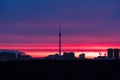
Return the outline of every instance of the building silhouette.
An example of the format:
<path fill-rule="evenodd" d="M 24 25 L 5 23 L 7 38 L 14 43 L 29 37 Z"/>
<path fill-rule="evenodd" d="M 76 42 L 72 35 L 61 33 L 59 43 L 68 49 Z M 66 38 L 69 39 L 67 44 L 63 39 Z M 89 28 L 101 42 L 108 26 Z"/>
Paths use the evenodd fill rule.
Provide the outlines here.
<path fill-rule="evenodd" d="M 0 61 L 11 61 L 16 60 L 16 54 L 15 54 L 11 52 L 1 52 L 0 55 Z"/>
<path fill-rule="evenodd" d="M 75 55 L 74 52 L 64 52 L 62 56 L 64 60 L 74 60 L 75 59 Z"/>
<path fill-rule="evenodd" d="M 17 56 L 17 60 L 31 60 L 33 58 L 29 55 L 24 54 L 20 56 L 20 53 L 18 58 Z"/>
<path fill-rule="evenodd" d="M 99 56 L 96 58 L 94 59 L 101 60 L 106 60 L 108 58 L 105 56 Z"/>
<path fill-rule="evenodd" d="M 85 54 L 84 53 L 79 55 L 79 59 L 85 59 Z"/>
<path fill-rule="evenodd" d="M 61 60 L 63 58 L 58 54 L 52 54 L 54 55 L 49 55 L 43 59 L 55 60 Z"/>
<path fill-rule="evenodd" d="M 30 60 L 31 58 L 31 56 L 27 55 L 23 52 L 22 52 L 15 50 L 9 50 L 3 49 L 5 50 L 0 50 L 0 61 L 8 61 L 21 60 Z"/>
<path fill-rule="evenodd" d="M 112 48 L 108 48 L 110 49 L 107 49 L 107 53 L 108 59 L 113 59 L 114 57 L 113 53 L 113 49 Z"/>
<path fill-rule="evenodd" d="M 116 48 L 115 50 L 114 48 L 114 59 L 119 59 L 120 50 Z"/>

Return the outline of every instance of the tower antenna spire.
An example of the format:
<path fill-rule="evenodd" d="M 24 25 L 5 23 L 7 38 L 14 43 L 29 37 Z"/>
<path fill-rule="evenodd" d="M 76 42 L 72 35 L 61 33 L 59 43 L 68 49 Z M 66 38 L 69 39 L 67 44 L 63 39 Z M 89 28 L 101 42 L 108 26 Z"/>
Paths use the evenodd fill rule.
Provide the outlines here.
<path fill-rule="evenodd" d="M 61 52 L 62 52 L 61 48 L 61 44 L 62 40 L 61 42 L 62 38 L 61 40 L 62 35 L 61 30 L 61 20 L 59 20 L 59 54 L 61 57 Z"/>

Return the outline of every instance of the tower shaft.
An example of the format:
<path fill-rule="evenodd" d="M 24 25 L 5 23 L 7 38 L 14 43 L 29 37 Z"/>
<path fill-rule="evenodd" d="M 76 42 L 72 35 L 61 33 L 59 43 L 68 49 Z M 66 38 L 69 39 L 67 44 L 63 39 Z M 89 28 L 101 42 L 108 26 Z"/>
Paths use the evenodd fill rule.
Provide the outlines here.
<path fill-rule="evenodd" d="M 61 41 L 62 43 L 61 38 L 62 34 L 61 33 L 61 23 L 59 21 L 59 54 L 61 57 L 61 51 L 62 53 L 61 46 Z"/>
<path fill-rule="evenodd" d="M 61 55 L 61 33 L 59 33 L 59 55 Z"/>

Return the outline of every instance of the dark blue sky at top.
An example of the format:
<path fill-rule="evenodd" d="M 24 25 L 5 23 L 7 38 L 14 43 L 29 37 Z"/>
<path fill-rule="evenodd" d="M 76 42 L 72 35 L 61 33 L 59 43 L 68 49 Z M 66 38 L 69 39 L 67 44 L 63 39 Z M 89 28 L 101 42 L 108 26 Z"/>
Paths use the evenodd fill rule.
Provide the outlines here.
<path fill-rule="evenodd" d="M 119 3 L 120 1 L 118 0 L 1 0 L 0 3 L 0 17 L 1 17 L 5 18 L 0 20 L 7 21 L 8 19 L 8 23 L 10 18 L 10 21 L 12 17 L 12 21 L 18 21 L 29 20 L 29 19 L 24 17 L 29 16 L 30 16 L 34 18 L 35 19 L 39 19 L 45 20 L 51 18 L 57 18 L 59 16 L 64 17 L 68 19 L 73 19 L 75 18 L 76 20 L 81 19 L 89 19 L 97 17 L 95 16 L 96 12 L 98 15 L 100 9 L 101 10 L 106 10 L 107 13 L 107 10 L 109 14 L 106 16 L 109 20 L 109 18 L 114 19 L 119 19 L 120 17 L 119 12 L 120 14 L 120 8 Z"/>
<path fill-rule="evenodd" d="M 97 43 L 101 42 L 99 41 L 107 42 L 108 38 L 108 42 L 113 42 L 120 43 L 119 41 L 117 41 L 120 37 L 119 38 L 120 30 L 120 1 L 118 0 L 0 0 L 0 27 L 1 27 L 0 31 L 0 35 L 2 39 L 1 41 L 0 39 L 0 43 L 4 42 L 5 43 L 9 42 L 9 43 L 13 42 L 17 40 L 15 36 L 17 36 L 17 38 L 22 38 L 18 40 L 18 44 L 20 42 L 27 42 L 27 38 L 32 37 L 44 37 L 43 41 L 40 41 L 40 43 L 44 42 L 44 39 L 47 39 L 48 36 L 54 37 L 57 36 L 58 26 L 59 19 L 61 19 L 63 32 L 65 37 L 67 37 L 66 39 L 64 38 L 66 40 L 73 37 L 74 38 L 78 38 L 79 41 L 75 40 L 72 41 L 79 42 L 83 42 L 84 44 L 84 40 L 89 40 L 88 38 L 95 38 L 91 40 L 90 41 L 94 42 L 96 38 L 100 38 Z M 109 40 L 111 36 L 114 40 L 113 41 Z M 30 42 L 34 42 L 37 40 L 33 40 Z M 100 39 L 102 38 L 106 38 L 107 39 Z M 83 37 L 80 40 L 79 38 Z M 5 39 L 9 39 L 9 41 L 7 40 Z"/>

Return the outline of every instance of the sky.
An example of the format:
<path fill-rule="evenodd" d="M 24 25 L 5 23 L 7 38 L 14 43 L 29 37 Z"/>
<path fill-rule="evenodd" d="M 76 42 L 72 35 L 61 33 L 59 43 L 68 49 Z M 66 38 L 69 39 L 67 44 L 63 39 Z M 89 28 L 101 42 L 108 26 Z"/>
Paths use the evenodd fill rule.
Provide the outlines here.
<path fill-rule="evenodd" d="M 78 47 L 75 45 L 79 45 L 79 48 L 84 48 L 80 45 L 86 45 L 86 48 L 90 47 L 88 48 L 95 47 L 92 49 L 99 48 L 105 49 L 111 47 L 120 47 L 120 35 L 119 37 L 120 31 L 120 1 L 118 0 L 0 0 L 0 44 L 1 44 L 0 48 L 4 48 L 9 49 L 9 48 L 14 49 L 20 48 L 20 45 L 26 46 L 27 48 L 31 48 L 28 46 L 33 44 L 35 49 L 38 44 L 40 49 L 43 48 L 43 44 L 45 46 L 46 45 L 45 49 L 55 45 L 56 45 L 57 48 L 58 40 L 58 32 L 59 20 L 61 20 L 62 30 L 62 44 L 65 45 L 69 45 L 73 48 L 74 48 Z M 92 46 L 87 46 L 90 45 Z"/>

